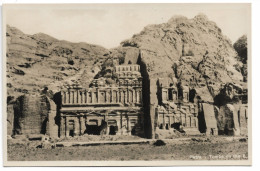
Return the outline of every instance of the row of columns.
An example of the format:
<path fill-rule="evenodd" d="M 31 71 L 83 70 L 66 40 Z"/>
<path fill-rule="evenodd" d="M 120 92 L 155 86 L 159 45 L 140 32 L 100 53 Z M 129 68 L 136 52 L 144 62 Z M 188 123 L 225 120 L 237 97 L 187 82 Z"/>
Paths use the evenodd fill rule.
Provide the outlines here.
<path fill-rule="evenodd" d="M 126 79 L 120 78 L 119 81 L 119 86 L 123 86 L 136 87 L 141 87 L 142 85 L 142 79 L 136 79 L 132 80 L 130 79 Z M 123 75 L 118 75 L 121 76 Z"/>
<path fill-rule="evenodd" d="M 192 115 L 188 115 L 184 114 L 185 115 L 180 115 L 179 117 L 175 115 L 169 115 L 166 113 L 158 113 L 157 116 L 158 117 L 157 120 L 158 124 L 157 124 L 158 126 L 162 124 L 163 125 L 163 129 L 167 128 L 166 127 L 166 124 L 168 124 L 170 128 L 171 124 L 176 123 L 181 123 L 183 126 L 188 127 L 198 127 L 198 122 L 197 118 Z"/>
<path fill-rule="evenodd" d="M 170 100 L 169 97 L 169 92 L 169 88 L 162 88 L 162 100 L 168 100 L 166 101 Z M 183 100 L 184 102 L 188 102 L 189 100 L 189 92 L 185 91 L 183 91 Z M 173 99 L 171 100 L 178 100 L 178 92 L 175 90 L 171 90 L 173 91 L 170 91 L 172 93 L 172 97 Z"/>
<path fill-rule="evenodd" d="M 118 65 L 120 66 L 116 66 L 115 69 L 116 72 L 133 71 L 140 71 L 140 65 L 126 65 L 128 66 Z"/>
<path fill-rule="evenodd" d="M 167 100 L 171 100 L 169 98 L 169 93 L 168 89 L 162 89 L 162 98 L 163 102 L 165 100 L 169 101 Z M 174 90 L 171 91 L 172 95 L 172 100 L 178 100 L 178 92 Z"/>
<path fill-rule="evenodd" d="M 80 89 L 70 90 L 66 91 L 62 91 L 62 104 L 82 104 L 101 103 L 141 103 L 142 101 L 142 93 L 141 88 L 137 88 L 139 89 L 114 90 L 108 89 L 106 90 L 88 91 Z"/>
<path fill-rule="evenodd" d="M 75 116 L 69 116 L 63 115 L 62 117 L 61 115 L 60 126 L 60 137 L 69 137 L 70 125 L 71 127 L 70 122 L 73 123 L 73 129 L 72 127 L 75 136 L 83 135 L 85 130 L 86 130 L 86 125 L 88 122 L 88 117 L 84 116 L 85 115 Z M 106 134 L 109 134 L 110 128 L 109 121 L 116 121 L 117 127 L 118 127 L 118 131 L 117 134 L 126 134 L 131 135 L 131 120 L 133 119 L 135 120 L 137 125 L 142 123 L 142 121 L 143 119 L 137 116 L 129 116 L 122 118 L 119 116 L 112 117 L 110 116 L 105 117 L 97 117 L 94 119 L 100 120 L 104 119 L 107 123 Z M 95 117 L 91 116 L 91 120 L 92 119 Z M 143 126 L 139 125 L 139 128 Z M 102 126 L 100 125 L 99 125 L 97 126 Z"/>

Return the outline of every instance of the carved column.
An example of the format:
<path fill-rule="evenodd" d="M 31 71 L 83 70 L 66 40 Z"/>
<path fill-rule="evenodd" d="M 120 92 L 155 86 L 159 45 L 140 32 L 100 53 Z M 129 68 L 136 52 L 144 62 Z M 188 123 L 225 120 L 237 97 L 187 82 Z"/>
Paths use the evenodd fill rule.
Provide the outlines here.
<path fill-rule="evenodd" d="M 140 95 L 140 102 L 142 105 L 142 93 L 141 89 L 139 93 Z"/>
<path fill-rule="evenodd" d="M 96 102 L 99 103 L 100 103 L 100 96 L 99 92 L 100 94 L 99 89 L 95 94 Z"/>
<path fill-rule="evenodd" d="M 136 102 L 139 103 L 139 90 L 136 90 Z"/>
<path fill-rule="evenodd" d="M 119 101 L 119 91 L 116 91 L 116 103 L 120 102 Z"/>
<path fill-rule="evenodd" d="M 165 118 L 165 113 L 163 111 L 163 129 L 167 128 L 166 127 Z"/>
<path fill-rule="evenodd" d="M 91 103 L 91 95 L 89 91 L 85 92 L 87 93 L 86 96 L 87 103 Z"/>
<path fill-rule="evenodd" d="M 128 90 L 125 90 L 124 93 L 124 104 L 125 104 L 128 102 L 128 98 L 127 100 L 128 96 L 127 93 L 128 95 Z"/>
<path fill-rule="evenodd" d="M 84 99 L 84 103 L 88 103 L 87 99 L 88 101 L 88 93 L 85 89 L 84 94 L 85 98 Z"/>
<path fill-rule="evenodd" d="M 94 95 L 94 94 L 91 90 L 90 95 L 91 93 L 91 103 L 94 103 L 94 97 L 93 99 Z"/>
<path fill-rule="evenodd" d="M 65 135 L 65 121 L 63 116 L 61 116 L 60 127 L 60 136 L 62 139 Z"/>
<path fill-rule="evenodd" d="M 117 135 L 121 135 L 122 133 L 121 129 L 121 125 L 120 118 L 116 119 L 118 129 L 117 134 Z"/>
<path fill-rule="evenodd" d="M 82 95 L 80 94 L 82 94 L 80 90 L 77 90 L 78 102 L 78 104 L 81 104 Z"/>
<path fill-rule="evenodd" d="M 108 103 L 111 103 L 112 101 L 112 90 L 110 88 L 108 91 L 108 97 L 107 95 L 108 99 Z"/>
<path fill-rule="evenodd" d="M 63 118 L 65 119 L 65 136 L 68 137 L 69 135 L 69 128 L 68 130 L 69 124 L 69 118 L 67 117 Z"/>
<path fill-rule="evenodd" d="M 80 117 L 76 116 L 74 118 L 74 133 L 76 136 L 80 135 L 80 127 L 79 122 L 80 124 L 79 118 Z"/>
<path fill-rule="evenodd" d="M 65 95 L 66 93 L 66 99 L 65 104 L 68 104 L 69 102 L 69 94 L 66 90 Z"/>
<path fill-rule="evenodd" d="M 72 102 L 72 94 L 70 90 L 68 92 L 69 97 L 68 95 L 68 103 L 71 104 Z"/>
<path fill-rule="evenodd" d="M 83 91 L 81 91 L 81 103 L 84 104 L 85 102 L 85 92 Z"/>
<path fill-rule="evenodd" d="M 109 125 L 107 124 L 106 134 L 109 135 L 110 129 Z"/>
<path fill-rule="evenodd" d="M 171 116 L 169 116 L 168 118 L 169 120 L 169 122 L 168 125 L 169 123 L 168 127 L 170 130 L 171 126 Z"/>
<path fill-rule="evenodd" d="M 74 102 L 74 92 L 72 91 L 70 91 L 70 104 L 73 104 Z"/>
<path fill-rule="evenodd" d="M 66 95 L 64 91 L 61 91 L 62 99 L 62 104 L 65 104 L 66 102 Z"/>
<path fill-rule="evenodd" d="M 82 119 L 83 117 L 80 113 L 79 120 L 79 135 L 80 135 L 84 134 L 82 133 L 83 131 L 83 126 Z"/>
<path fill-rule="evenodd" d="M 74 104 L 77 104 L 77 91 L 78 90 L 74 91 Z"/>
<path fill-rule="evenodd" d="M 121 103 L 124 103 L 124 97 L 125 99 L 124 94 L 124 90 L 122 90 L 121 93 Z"/>
<path fill-rule="evenodd" d="M 131 124 L 129 116 L 127 119 L 127 129 L 128 127 L 127 131 L 128 129 L 128 134 L 131 135 Z"/>
<path fill-rule="evenodd" d="M 110 102 L 112 103 L 116 103 L 114 101 L 114 92 L 112 88 L 111 91 L 111 98 L 110 96 L 111 100 Z"/>
<path fill-rule="evenodd" d="M 136 103 L 136 92 L 134 88 L 133 91 L 133 103 Z"/>

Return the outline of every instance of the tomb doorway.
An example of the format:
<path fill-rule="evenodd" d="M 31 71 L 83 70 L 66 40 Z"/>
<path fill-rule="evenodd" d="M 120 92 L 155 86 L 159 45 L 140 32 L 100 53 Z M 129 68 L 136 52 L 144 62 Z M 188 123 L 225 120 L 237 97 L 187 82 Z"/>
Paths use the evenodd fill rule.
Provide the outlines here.
<path fill-rule="evenodd" d="M 74 137 L 75 127 L 74 120 L 69 120 L 68 126 L 69 136 Z"/>
<path fill-rule="evenodd" d="M 116 135 L 116 126 L 110 126 L 110 130 L 109 128 L 110 132 L 109 130 L 109 135 Z"/>
<path fill-rule="evenodd" d="M 168 100 L 171 100 L 169 101 L 173 100 L 173 98 L 172 89 L 168 89 Z"/>
<path fill-rule="evenodd" d="M 92 135 L 100 135 L 100 126 L 98 126 L 98 120 L 92 119 L 88 121 L 90 122 L 88 124 L 87 122 L 86 128 L 86 132 L 85 133 Z"/>
<path fill-rule="evenodd" d="M 169 124 L 167 123 L 166 125 L 166 129 L 169 130 Z"/>
<path fill-rule="evenodd" d="M 194 103 L 194 99 L 196 95 L 196 90 L 195 89 L 191 89 L 189 92 L 189 102 L 190 102 Z"/>
<path fill-rule="evenodd" d="M 171 123 L 171 128 L 173 128 L 177 130 L 180 130 L 181 123 L 177 122 L 172 124 Z"/>

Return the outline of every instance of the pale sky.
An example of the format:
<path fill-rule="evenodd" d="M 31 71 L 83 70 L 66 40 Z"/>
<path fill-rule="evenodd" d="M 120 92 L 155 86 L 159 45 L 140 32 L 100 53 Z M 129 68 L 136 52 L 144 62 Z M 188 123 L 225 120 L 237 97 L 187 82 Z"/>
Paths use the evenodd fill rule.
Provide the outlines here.
<path fill-rule="evenodd" d="M 83 42 L 100 45 L 106 48 L 111 48 L 119 46 L 122 41 L 129 38 L 134 34 L 141 32 L 144 27 L 150 24 L 159 24 L 167 22 L 173 15 L 182 15 L 188 18 L 192 18 L 198 14 L 203 13 L 208 16 L 209 19 L 217 23 L 217 24 L 222 30 L 223 34 L 227 36 L 234 43 L 241 35 L 250 33 L 250 6 L 247 4 L 167 4 L 114 4 L 98 4 L 83 5 L 56 5 L 48 6 L 38 5 L 30 6 L 26 5 L 14 6 L 5 6 L 4 11 L 6 23 L 19 29 L 26 34 L 33 34 L 41 32 L 49 35 L 61 40 L 65 40 L 73 42 Z"/>

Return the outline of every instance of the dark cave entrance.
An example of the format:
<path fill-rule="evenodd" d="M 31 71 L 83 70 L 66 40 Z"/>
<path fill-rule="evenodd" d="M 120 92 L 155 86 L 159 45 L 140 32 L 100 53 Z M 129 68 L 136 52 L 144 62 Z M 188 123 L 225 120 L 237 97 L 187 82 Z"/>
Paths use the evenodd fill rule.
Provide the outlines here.
<path fill-rule="evenodd" d="M 172 92 L 173 90 L 172 89 L 168 89 L 168 98 L 169 100 L 173 100 L 173 96 Z"/>
<path fill-rule="evenodd" d="M 99 125 L 98 127 L 98 120 L 94 119 L 90 119 L 92 120 L 89 120 L 88 124 L 86 125 L 86 129 L 85 133 L 89 134 L 90 135 L 100 135 L 100 130 L 101 130 Z"/>
<path fill-rule="evenodd" d="M 177 122 L 172 124 L 171 123 L 171 128 L 173 128 L 177 130 L 180 130 L 181 123 Z"/>
<path fill-rule="evenodd" d="M 195 89 L 191 89 L 189 92 L 189 102 L 190 102 L 194 103 L 194 99 L 196 95 L 196 90 Z"/>
<path fill-rule="evenodd" d="M 91 135 L 100 135 L 100 127 L 96 125 L 88 125 L 87 124 L 85 133 Z"/>

